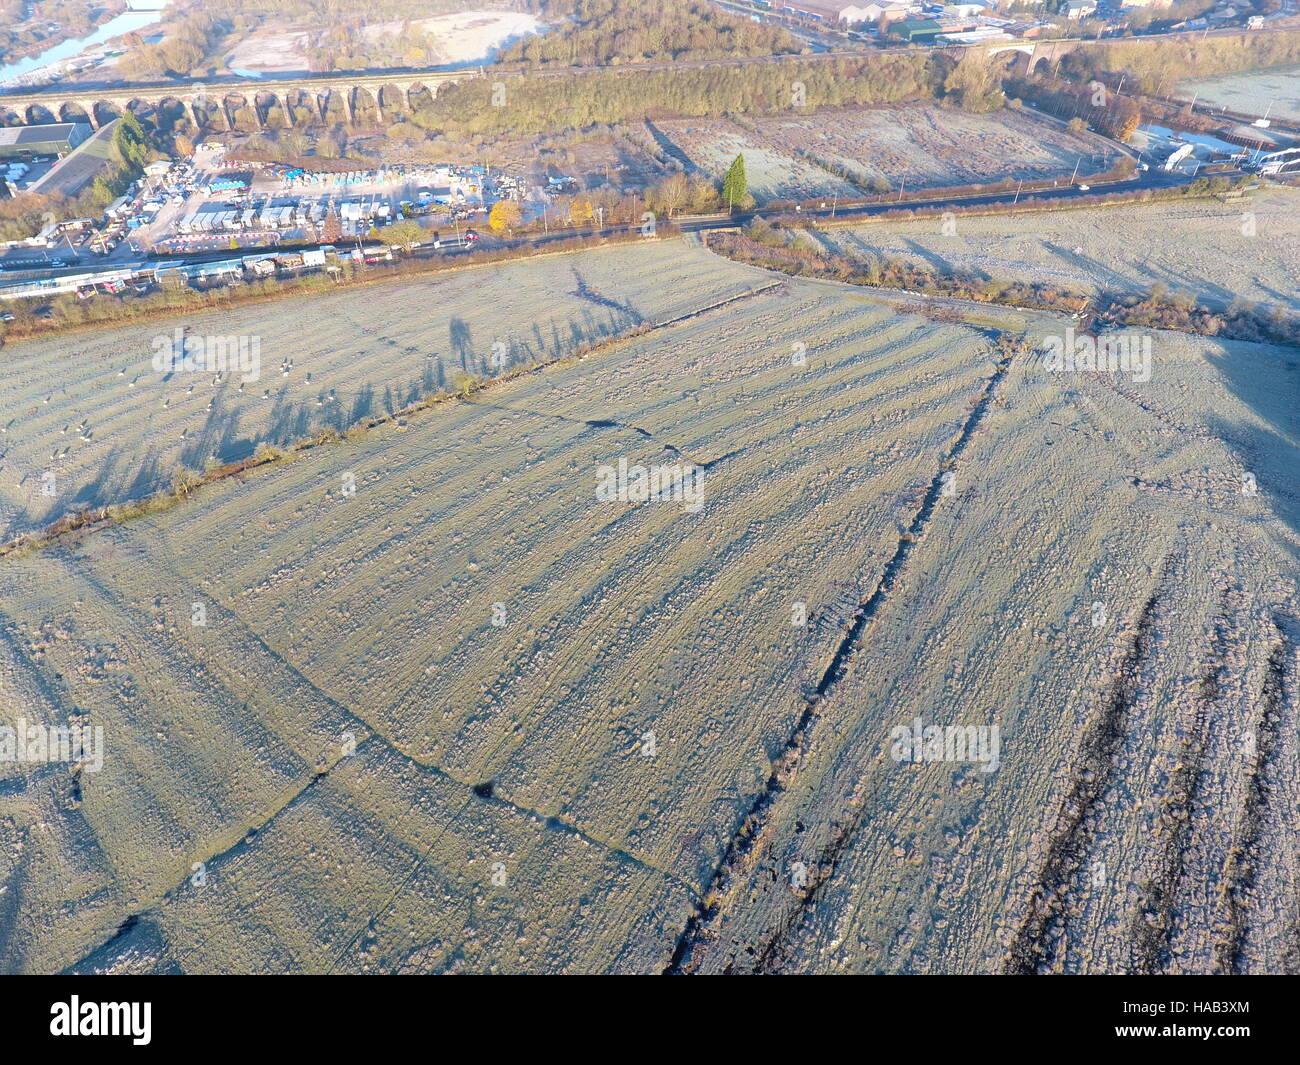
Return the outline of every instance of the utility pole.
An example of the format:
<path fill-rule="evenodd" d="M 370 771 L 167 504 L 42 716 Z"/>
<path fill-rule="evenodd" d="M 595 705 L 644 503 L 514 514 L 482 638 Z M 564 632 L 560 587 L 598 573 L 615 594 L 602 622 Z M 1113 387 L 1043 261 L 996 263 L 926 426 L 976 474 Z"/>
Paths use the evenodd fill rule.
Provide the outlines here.
<path fill-rule="evenodd" d="M 901 201 L 905 187 L 905 178 L 900 183 L 900 187 L 898 200 Z"/>
<path fill-rule="evenodd" d="M 1018 186 L 1015 196 L 1013 200 L 1013 206 L 1018 203 L 1018 199 L 1024 183 L 1023 179 L 1021 179 Z"/>
<path fill-rule="evenodd" d="M 1070 180 L 1070 184 L 1073 184 L 1077 176 L 1077 173 L 1082 159 L 1081 155 L 1076 162 L 1076 165 L 1073 172 Z"/>

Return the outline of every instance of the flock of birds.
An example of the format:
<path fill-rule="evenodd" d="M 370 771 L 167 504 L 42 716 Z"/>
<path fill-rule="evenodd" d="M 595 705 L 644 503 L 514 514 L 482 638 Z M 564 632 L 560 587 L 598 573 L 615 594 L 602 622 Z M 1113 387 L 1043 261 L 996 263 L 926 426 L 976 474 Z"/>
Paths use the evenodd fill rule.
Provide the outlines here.
<path fill-rule="evenodd" d="M 88 416 L 74 424 L 66 424 L 60 430 L 60 437 L 74 436 L 80 443 L 90 443 L 96 438 Z M 50 462 L 56 462 L 72 453 L 74 442 L 54 447 L 49 456 Z M 288 379 L 296 368 L 293 357 L 286 357 L 279 362 L 280 377 Z M 315 404 L 319 407 L 338 402 L 336 390 L 330 389 L 317 396 Z M 217 388 L 235 371 L 225 370 L 216 372 L 210 379 L 210 387 Z M 131 390 L 141 385 L 142 375 L 138 374 L 123 382 L 126 389 Z M 161 404 L 164 410 L 171 410 L 176 399 L 174 392 L 163 397 Z M 213 395 L 202 409 L 209 414 L 215 411 L 218 396 Z M 248 395 L 248 383 L 241 378 L 235 391 L 238 396 Z M 191 431 L 189 426 L 180 430 L 179 439 L 184 442 L 189 439 Z M 16 419 L 12 419 L 0 428 L 0 435 L 7 435 Z M 128 378 L 128 367 L 118 368 L 116 375 L 118 379 Z M 189 397 L 195 393 L 196 383 L 191 383 L 185 388 L 184 395 Z M 268 401 L 272 399 L 271 389 L 262 389 L 260 399 Z M 42 400 L 42 406 L 49 406 L 56 393 L 52 393 Z M 312 373 L 305 373 L 305 384 L 311 384 Z M 0 461 L 5 457 L 7 449 L 0 450 Z M 60 394 L 65 396 L 69 393 L 65 387 Z M 25 474 L 20 484 L 28 480 Z"/>

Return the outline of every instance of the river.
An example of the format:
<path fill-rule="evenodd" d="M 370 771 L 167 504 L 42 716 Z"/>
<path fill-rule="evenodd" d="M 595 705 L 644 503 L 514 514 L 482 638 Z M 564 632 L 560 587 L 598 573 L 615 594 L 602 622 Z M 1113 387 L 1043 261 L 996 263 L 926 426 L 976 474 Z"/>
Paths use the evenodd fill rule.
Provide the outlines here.
<path fill-rule="evenodd" d="M 29 83 L 28 76 L 54 64 L 73 58 L 86 49 L 103 43 L 119 35 L 140 30 L 157 22 L 163 17 L 162 8 L 158 10 L 140 11 L 128 11 L 113 18 L 84 38 L 66 40 L 38 54 L 0 67 L 0 87 L 10 87 L 12 80 L 20 78 Z"/>

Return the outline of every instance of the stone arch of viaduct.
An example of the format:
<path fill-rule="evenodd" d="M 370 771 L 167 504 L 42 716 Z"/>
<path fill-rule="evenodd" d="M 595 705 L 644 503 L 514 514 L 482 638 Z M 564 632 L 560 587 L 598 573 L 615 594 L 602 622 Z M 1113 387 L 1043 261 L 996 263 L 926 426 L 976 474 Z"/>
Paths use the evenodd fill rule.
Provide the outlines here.
<path fill-rule="evenodd" d="M 412 94 L 425 90 L 435 97 L 441 86 L 481 75 L 475 70 L 396 77 L 309 79 L 297 81 L 262 81 L 227 84 L 168 86 L 87 92 L 70 85 L 66 91 L 51 90 L 34 93 L 0 95 L 0 112 L 16 115 L 23 124 L 35 124 L 48 115 L 58 121 L 87 120 L 96 129 L 114 113 L 143 104 L 157 108 L 165 104 L 180 105 L 196 126 L 210 125 L 214 121 L 228 130 L 234 128 L 234 109 L 241 106 L 252 111 L 260 128 L 267 127 L 269 114 L 278 110 L 286 126 L 294 125 L 291 107 L 306 108 L 320 121 L 337 105 L 350 125 L 364 102 L 373 106 L 381 122 L 387 116 L 410 111 Z"/>

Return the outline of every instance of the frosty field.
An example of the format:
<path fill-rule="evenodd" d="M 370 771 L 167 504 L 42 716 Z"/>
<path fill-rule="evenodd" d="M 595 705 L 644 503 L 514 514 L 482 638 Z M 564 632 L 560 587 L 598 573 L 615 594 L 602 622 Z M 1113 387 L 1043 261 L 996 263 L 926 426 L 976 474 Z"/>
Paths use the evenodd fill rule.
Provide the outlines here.
<path fill-rule="evenodd" d="M 1300 120 L 1300 69 L 1256 71 L 1229 75 L 1181 84 L 1178 91 L 1190 98 L 1194 95 L 1202 101 L 1232 110 L 1262 117 L 1267 113 L 1271 116 Z"/>
<path fill-rule="evenodd" d="M 1024 339 L 993 328 L 1012 314 L 919 315 L 911 298 L 771 275 L 673 240 L 338 294 L 295 356 L 284 404 L 306 420 L 268 418 L 227 392 L 238 438 L 252 444 L 313 427 L 316 391 L 331 388 L 346 411 L 418 388 L 429 352 L 460 369 L 451 320 L 471 369 L 503 335 L 533 362 L 605 338 L 580 359 L 564 359 L 201 489 L 172 507 L 0 559 L 0 720 L 102 726 L 103 770 L 0 761 L 0 970 L 455 972 L 1258 970 L 1296 964 L 1296 564 L 1300 551 L 1295 357 L 1290 350 L 1156 333 L 1150 380 L 1046 370 L 1037 349 L 1067 323 L 1047 315 L 1021 315 Z M 127 332 L 84 335 L 80 361 L 22 349 L 4 388 L 39 409 L 51 375 L 88 367 L 58 416 L 40 409 L 8 427 L 6 471 L 87 407 L 122 471 L 140 466 L 185 425 L 117 376 L 122 350 L 145 340 Z M 891 731 L 914 721 L 999 728 L 998 764 L 897 760 Z M 696 470 L 697 499 L 606 498 L 600 472 L 625 465 Z M 303 300 L 241 308 L 238 326 L 271 337 L 303 337 Z M 104 491 L 103 457 L 67 467 L 75 492 Z M 37 517 L 11 494 L 11 524 Z"/>
<path fill-rule="evenodd" d="M 252 454 L 259 444 L 280 445 L 403 407 L 423 396 L 455 389 L 457 373 L 486 377 L 575 351 L 579 346 L 699 309 L 694 296 L 707 288 L 706 303 L 749 291 L 754 273 L 729 266 L 704 252 L 655 244 L 627 263 L 609 249 L 475 270 L 413 283 L 378 283 L 294 303 L 292 314 L 259 305 L 7 346 L 0 355 L 0 540 L 42 526 L 74 508 L 138 498 L 169 484 L 178 465 L 201 471 L 210 460 L 234 461 Z M 244 373 L 161 372 L 154 367 L 155 339 L 175 340 L 177 328 L 194 337 L 245 337 L 250 353 L 255 341 L 261 368 L 255 380 L 243 382 Z"/>
<path fill-rule="evenodd" d="M 1235 205 L 1215 201 L 1137 206 L 1126 205 L 1010 215 L 957 215 L 947 234 L 940 218 L 911 221 L 887 221 L 826 229 L 816 235 L 824 248 L 852 255 L 883 254 L 929 265 L 941 271 L 957 270 L 997 279 L 1058 282 L 1091 291 L 1144 292 L 1156 283 L 1196 296 L 1209 305 L 1226 306 L 1237 298 L 1298 309 L 1300 300 L 1300 191 L 1275 186 Z"/>

